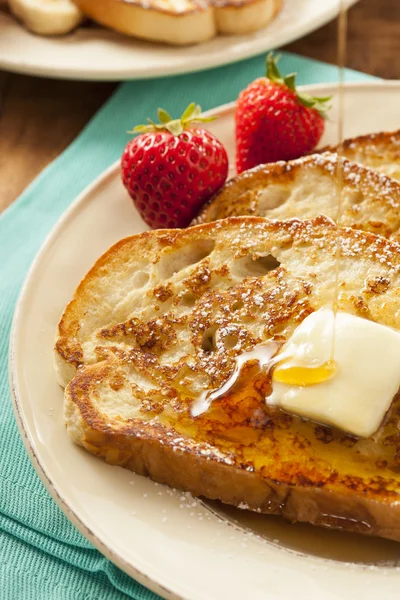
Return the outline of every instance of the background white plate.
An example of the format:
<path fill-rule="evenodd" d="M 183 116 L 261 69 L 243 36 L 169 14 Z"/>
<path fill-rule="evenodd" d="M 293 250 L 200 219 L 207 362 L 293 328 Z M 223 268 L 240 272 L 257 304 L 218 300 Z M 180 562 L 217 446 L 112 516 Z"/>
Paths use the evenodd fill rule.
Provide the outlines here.
<path fill-rule="evenodd" d="M 284 0 L 284 7 L 280 15 L 264 30 L 245 36 L 219 36 L 209 42 L 196 46 L 177 48 L 161 44 L 148 43 L 125 37 L 103 28 L 83 27 L 68 36 L 57 38 L 40 37 L 28 32 L 10 16 L 0 12 L 0 69 L 59 78 L 103 80 L 118 80 L 147 78 L 196 71 L 238 61 L 286 44 L 305 35 L 321 26 L 336 16 L 338 12 L 339 0 Z M 349 5 L 355 4 L 358 0 L 347 0 Z"/>
<path fill-rule="evenodd" d="M 64 512 L 96 547 L 129 574 L 167 598 L 184 598 L 190 600 L 241 600 L 245 599 L 320 600 L 356 600 L 397 599 L 400 586 L 400 544 L 322 530 L 306 526 L 288 526 L 276 517 L 267 517 L 196 500 L 120 468 L 109 466 L 72 444 L 65 433 L 62 416 L 63 394 L 54 377 L 52 353 L 56 324 L 77 283 L 98 256 L 120 237 L 145 229 L 120 181 L 118 167 L 114 166 L 80 196 L 57 225 L 44 245 L 29 274 L 16 309 L 11 344 L 11 378 L 17 419 L 25 445 L 42 480 Z M 381 130 L 392 130 L 399 127 L 400 83 L 348 84 L 346 93 L 345 128 L 347 136 Z M 233 154 L 233 104 L 217 110 L 221 117 L 210 126 Z M 323 143 L 336 143 L 336 113 L 334 109 Z M 307 91 L 324 95 L 336 92 L 334 86 L 314 86 Z"/>

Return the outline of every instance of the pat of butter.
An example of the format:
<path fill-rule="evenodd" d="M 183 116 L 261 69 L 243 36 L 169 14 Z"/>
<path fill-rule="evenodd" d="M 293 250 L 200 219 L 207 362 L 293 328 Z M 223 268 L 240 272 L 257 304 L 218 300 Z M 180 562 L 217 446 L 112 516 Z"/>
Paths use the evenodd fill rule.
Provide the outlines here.
<path fill-rule="evenodd" d="M 267 399 L 267 404 L 276 405 L 287 411 L 327 425 L 335 426 L 356 436 L 369 437 L 378 430 L 393 399 L 400 387 L 400 333 L 390 328 L 350 314 L 338 312 L 335 317 L 331 309 L 326 308 L 315 312 L 308 316 L 296 330 L 274 360 L 278 370 L 280 355 L 286 368 L 321 364 L 332 359 L 332 343 L 333 327 L 335 327 L 334 354 L 336 369 L 334 376 L 322 383 L 305 387 L 277 382 L 273 380 L 273 392 Z"/>

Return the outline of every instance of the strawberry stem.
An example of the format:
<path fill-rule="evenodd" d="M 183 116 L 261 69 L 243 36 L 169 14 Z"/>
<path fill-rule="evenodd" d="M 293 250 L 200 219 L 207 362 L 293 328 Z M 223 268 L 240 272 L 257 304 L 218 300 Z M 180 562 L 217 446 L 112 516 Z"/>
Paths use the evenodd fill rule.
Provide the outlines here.
<path fill-rule="evenodd" d="M 324 118 L 326 118 L 326 113 L 332 107 L 327 104 L 332 98 L 332 96 L 322 97 L 313 97 L 303 92 L 299 92 L 296 87 L 296 73 L 292 73 L 283 77 L 280 72 L 278 67 L 278 63 L 280 59 L 280 55 L 274 56 L 273 52 L 270 52 L 267 56 L 266 63 L 267 71 L 266 76 L 271 82 L 288 87 L 293 92 L 294 92 L 299 103 L 307 108 L 314 108 Z"/>
<path fill-rule="evenodd" d="M 138 134 L 147 132 L 162 131 L 168 131 L 175 136 L 179 136 L 186 129 L 196 123 L 204 123 L 212 121 L 216 118 L 214 117 L 207 117 L 201 116 L 201 107 L 193 102 L 187 107 L 182 115 L 179 119 L 173 119 L 168 112 L 161 108 L 158 109 L 158 118 L 161 123 L 154 123 L 151 119 L 147 119 L 149 124 L 135 126 L 133 130 L 127 132 L 131 134 Z"/>

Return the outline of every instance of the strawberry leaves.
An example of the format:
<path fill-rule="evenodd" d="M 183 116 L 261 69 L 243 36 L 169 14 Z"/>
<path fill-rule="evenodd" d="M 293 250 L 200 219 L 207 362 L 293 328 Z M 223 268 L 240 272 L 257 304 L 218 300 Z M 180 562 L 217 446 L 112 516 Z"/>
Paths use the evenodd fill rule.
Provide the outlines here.
<path fill-rule="evenodd" d="M 267 77 L 270 81 L 279 85 L 283 85 L 287 87 L 295 94 L 298 101 L 303 107 L 315 109 L 323 118 L 326 118 L 326 113 L 332 107 L 326 103 L 331 101 L 332 96 L 320 97 L 313 97 L 303 92 L 299 92 L 296 87 L 296 73 L 292 73 L 284 77 L 282 77 L 278 67 L 278 63 L 280 59 L 279 55 L 275 57 L 272 52 L 267 55 L 266 63 L 267 69 Z"/>
<path fill-rule="evenodd" d="M 175 136 L 179 136 L 186 129 L 190 128 L 191 125 L 201 123 L 206 123 L 215 120 L 215 117 L 206 117 L 202 116 L 201 107 L 193 102 L 187 107 L 182 115 L 179 119 L 173 119 L 167 111 L 161 108 L 158 109 L 158 115 L 159 123 L 154 123 L 149 117 L 148 124 L 135 126 L 132 131 L 127 132 L 133 134 L 138 134 L 157 131 L 167 131 Z"/>
<path fill-rule="evenodd" d="M 172 118 L 168 112 L 161 108 L 158 108 L 158 118 L 160 122 L 160 123 L 165 124 L 173 120 L 172 119 Z"/>

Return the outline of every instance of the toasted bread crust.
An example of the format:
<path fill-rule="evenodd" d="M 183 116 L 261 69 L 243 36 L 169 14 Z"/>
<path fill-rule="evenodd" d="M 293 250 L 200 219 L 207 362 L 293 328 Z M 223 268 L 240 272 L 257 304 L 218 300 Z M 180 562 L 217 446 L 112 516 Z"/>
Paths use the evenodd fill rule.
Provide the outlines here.
<path fill-rule="evenodd" d="M 337 195 L 339 187 L 337 154 L 326 153 L 320 155 L 316 154 L 296 160 L 261 165 L 245 172 L 230 180 L 222 188 L 201 211 L 191 224 L 203 223 L 233 216 L 246 215 L 283 219 L 288 218 L 311 218 L 321 213 L 335 219 L 337 211 Z M 397 239 L 399 235 L 400 223 L 400 184 L 388 177 L 350 161 L 343 160 L 343 212 L 339 221 L 342 226 L 351 227 Z"/>
<path fill-rule="evenodd" d="M 395 400 L 384 424 L 374 439 L 360 440 L 337 430 L 312 423 L 267 406 L 265 401 L 270 385 L 269 375 L 247 365 L 240 384 L 214 403 L 209 411 L 193 419 L 190 408 L 202 390 L 218 389 L 232 373 L 238 355 L 272 339 L 282 344 L 306 316 L 331 300 L 338 242 L 341 259 L 339 309 L 400 329 L 400 245 L 370 233 L 337 228 L 331 220 L 321 216 L 311 221 L 290 220 L 282 222 L 250 217 L 232 218 L 183 230 L 151 231 L 122 240 L 105 253 L 84 278 L 60 321 L 56 353 L 75 373 L 65 389 L 65 418 L 68 431 L 74 441 L 111 464 L 121 465 L 161 482 L 234 505 L 247 504 L 252 510 L 283 515 L 289 519 L 373 534 L 400 540 L 398 502 L 400 498 L 400 440 L 398 434 L 399 397 Z"/>
<path fill-rule="evenodd" d="M 360 136 L 345 140 L 339 151 L 348 159 L 362 164 L 366 166 L 377 170 L 398 180 L 400 179 L 400 130 L 393 132 L 382 132 Z M 338 146 L 328 146 L 321 149 L 320 152 L 338 152 Z"/>

